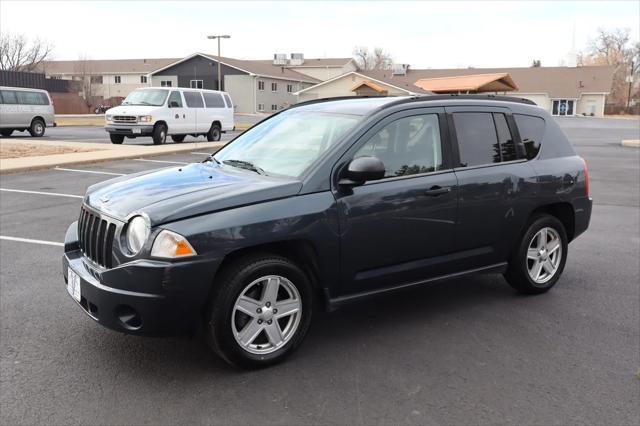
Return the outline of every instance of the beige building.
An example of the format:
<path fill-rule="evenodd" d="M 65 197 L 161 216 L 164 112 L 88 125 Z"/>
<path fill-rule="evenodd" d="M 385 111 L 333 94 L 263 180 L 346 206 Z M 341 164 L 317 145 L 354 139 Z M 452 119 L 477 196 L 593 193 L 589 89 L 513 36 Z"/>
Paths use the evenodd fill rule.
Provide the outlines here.
<path fill-rule="evenodd" d="M 362 84 L 376 87 L 380 90 L 371 89 L 368 94 L 389 95 L 410 95 L 432 93 L 415 85 L 416 81 L 450 77 L 486 74 L 508 74 L 516 84 L 518 90 L 506 92 L 493 92 L 499 94 L 505 94 L 530 99 L 553 115 L 579 115 L 600 116 L 604 115 L 605 99 L 611 88 L 614 69 L 608 66 L 558 67 L 500 68 L 480 69 L 476 68 L 460 69 L 411 69 L 406 65 L 397 67 L 393 70 L 361 71 L 347 73 L 298 92 L 299 101 L 336 96 L 356 96 L 362 92 Z"/>

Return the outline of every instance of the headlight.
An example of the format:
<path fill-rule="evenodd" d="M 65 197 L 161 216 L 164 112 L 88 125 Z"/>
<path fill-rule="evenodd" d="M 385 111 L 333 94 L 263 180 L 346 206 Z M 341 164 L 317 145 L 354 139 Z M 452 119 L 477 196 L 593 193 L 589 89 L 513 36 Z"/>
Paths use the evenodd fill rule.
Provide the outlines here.
<path fill-rule="evenodd" d="M 131 253 L 135 254 L 139 253 L 148 237 L 150 232 L 149 226 L 144 218 L 140 216 L 135 216 L 129 223 L 126 233 L 126 238 L 127 246 Z"/>
<path fill-rule="evenodd" d="M 148 115 L 144 116 L 139 116 L 138 119 L 139 122 L 150 122 L 152 121 L 152 117 L 151 115 Z"/>
<path fill-rule="evenodd" d="M 164 258 L 176 258 L 192 256 L 197 254 L 186 238 L 174 232 L 166 230 L 162 230 L 157 236 L 153 244 L 150 256 Z"/>
<path fill-rule="evenodd" d="M 113 117 L 113 115 L 105 115 L 106 122 L 107 121 L 112 121 Z"/>

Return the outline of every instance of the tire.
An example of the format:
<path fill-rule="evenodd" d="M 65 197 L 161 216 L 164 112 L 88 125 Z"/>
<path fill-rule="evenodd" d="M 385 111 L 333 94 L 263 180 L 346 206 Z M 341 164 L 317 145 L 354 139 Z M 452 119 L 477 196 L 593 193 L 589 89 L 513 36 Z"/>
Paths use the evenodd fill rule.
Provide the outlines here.
<path fill-rule="evenodd" d="M 217 124 L 212 124 L 212 126 L 211 127 L 206 135 L 208 141 L 220 141 L 221 139 L 221 127 Z"/>
<path fill-rule="evenodd" d="M 13 129 L 2 129 L 4 130 L 0 130 L 0 135 L 2 135 L 4 137 L 10 137 L 13 132 Z"/>
<path fill-rule="evenodd" d="M 110 139 L 113 144 L 122 144 L 124 140 L 125 136 L 123 135 L 114 134 L 110 134 Z"/>
<path fill-rule="evenodd" d="M 183 142 L 186 136 L 187 135 L 172 135 L 171 138 L 174 142 L 179 143 Z"/>
<path fill-rule="evenodd" d="M 215 288 L 209 301 L 205 321 L 204 331 L 210 346 L 216 353 L 229 363 L 237 367 L 251 369 L 266 367 L 282 361 L 296 350 L 302 342 L 308 330 L 312 316 L 312 288 L 308 278 L 300 268 L 288 259 L 275 255 L 263 254 L 242 258 L 225 268 L 215 283 Z M 285 306 L 284 302 L 288 303 L 290 308 L 299 307 L 298 311 L 278 318 L 270 315 L 281 315 Z M 279 289 L 276 297 L 269 297 L 265 292 L 274 285 Z M 241 295 L 245 296 L 244 309 L 240 310 L 237 304 Z M 246 344 L 241 343 L 242 332 L 255 331 L 245 338 Z M 273 341 L 280 342 L 274 346 Z"/>
<path fill-rule="evenodd" d="M 152 136 L 153 142 L 154 144 L 158 145 L 163 144 L 166 142 L 167 132 L 167 126 L 163 124 L 157 124 L 154 128 Z"/>
<path fill-rule="evenodd" d="M 532 218 L 516 249 L 511 256 L 505 278 L 514 289 L 523 294 L 540 294 L 546 292 L 554 286 L 562 274 L 565 265 L 568 252 L 568 241 L 566 231 L 563 225 L 556 217 L 543 213 Z M 547 243 L 540 243 L 544 239 Z"/>
<path fill-rule="evenodd" d="M 40 119 L 36 118 L 32 122 L 29 128 L 29 132 L 32 137 L 42 137 L 45 133 L 46 124 Z"/>

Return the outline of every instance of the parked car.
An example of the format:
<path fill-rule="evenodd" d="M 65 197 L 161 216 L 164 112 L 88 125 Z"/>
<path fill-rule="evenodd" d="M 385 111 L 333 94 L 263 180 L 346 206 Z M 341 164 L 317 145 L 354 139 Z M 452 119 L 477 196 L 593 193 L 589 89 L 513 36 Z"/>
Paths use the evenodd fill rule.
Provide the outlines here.
<path fill-rule="evenodd" d="M 7 137 L 11 136 L 14 131 L 28 131 L 32 137 L 42 137 L 45 133 L 46 126 L 50 127 L 55 126 L 55 114 L 53 104 L 47 91 L 38 89 L 21 88 L 13 87 L 0 87 L 0 135 Z"/>
<path fill-rule="evenodd" d="M 302 343 L 317 305 L 330 309 L 373 294 L 391 298 L 390 290 L 418 286 L 477 273 L 502 273 L 514 289 L 524 294 L 543 294 L 556 284 L 566 264 L 568 244 L 587 229 L 591 214 L 587 168 L 552 117 L 529 101 L 503 97 L 469 96 L 430 96 L 401 98 L 382 97 L 311 101 L 279 112 L 239 136 L 204 162 L 121 177 L 89 187 L 77 221 L 67 229 L 62 265 L 68 292 L 89 316 L 108 328 L 137 335 L 183 333 L 201 324 L 214 351 L 234 365 L 251 368 L 269 365 L 284 359 Z"/>
<path fill-rule="evenodd" d="M 219 141 L 222 133 L 232 130 L 234 126 L 233 104 L 229 95 L 225 92 L 197 89 L 140 88 L 131 92 L 125 99 L 120 106 L 108 109 L 105 115 L 106 122 L 105 129 L 110 135 L 111 142 L 115 144 L 123 144 L 124 138 L 151 137 L 155 145 L 165 143 L 167 136 L 171 136 L 173 142 L 182 142 L 187 135 L 197 136 L 204 135 L 210 141 Z"/>

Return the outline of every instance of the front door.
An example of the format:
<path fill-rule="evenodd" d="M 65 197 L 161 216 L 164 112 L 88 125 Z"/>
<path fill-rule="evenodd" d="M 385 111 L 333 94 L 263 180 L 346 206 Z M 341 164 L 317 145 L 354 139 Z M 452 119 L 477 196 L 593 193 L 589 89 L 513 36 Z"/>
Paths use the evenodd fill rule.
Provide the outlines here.
<path fill-rule="evenodd" d="M 187 114 L 185 110 L 181 92 L 177 90 L 174 90 L 170 92 L 167 104 L 168 110 L 169 111 L 167 119 L 168 128 L 170 134 L 184 134 L 188 132 L 190 128 L 188 124 Z"/>
<path fill-rule="evenodd" d="M 386 172 L 385 178 L 352 188 L 337 188 L 336 193 L 341 233 L 341 294 L 375 291 L 382 288 L 411 283 L 448 272 L 447 266 L 455 246 L 454 237 L 457 209 L 457 180 L 450 166 L 450 151 L 442 136 L 441 125 L 445 123 L 442 108 L 427 108 L 402 112 L 386 118 L 369 131 L 346 155 L 348 160 L 363 156 L 376 156 L 385 164 Z"/>

